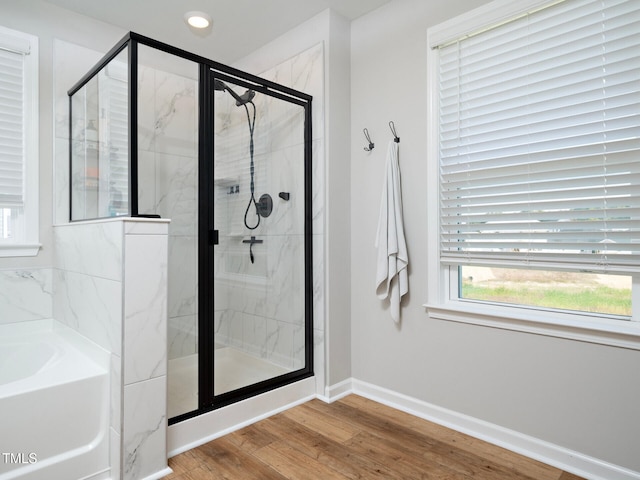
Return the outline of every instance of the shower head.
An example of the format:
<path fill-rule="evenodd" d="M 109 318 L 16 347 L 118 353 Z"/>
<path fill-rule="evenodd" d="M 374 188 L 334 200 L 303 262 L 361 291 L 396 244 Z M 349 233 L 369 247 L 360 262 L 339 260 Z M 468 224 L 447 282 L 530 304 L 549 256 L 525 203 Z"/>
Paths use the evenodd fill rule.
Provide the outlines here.
<path fill-rule="evenodd" d="M 241 106 L 246 104 L 250 102 L 255 96 L 255 91 L 251 90 L 246 90 L 244 94 L 240 95 L 237 94 L 223 82 L 217 79 L 214 79 L 214 90 L 221 91 L 227 91 L 236 101 L 236 106 Z"/>

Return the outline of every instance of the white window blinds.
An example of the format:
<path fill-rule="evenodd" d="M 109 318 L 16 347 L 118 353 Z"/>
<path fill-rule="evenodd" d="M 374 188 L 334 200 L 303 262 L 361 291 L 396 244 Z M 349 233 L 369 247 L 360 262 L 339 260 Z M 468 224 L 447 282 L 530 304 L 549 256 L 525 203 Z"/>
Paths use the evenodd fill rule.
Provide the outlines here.
<path fill-rule="evenodd" d="M 618 272 L 636 271 L 640 266 L 640 2 L 619 0 L 567 0 L 439 48 L 440 114 L 440 176 L 441 262 L 456 265 L 466 264 Z"/>
<path fill-rule="evenodd" d="M 25 107 L 24 58 L 29 52 L 29 42 L 4 34 L 0 33 L 0 207 L 13 207 L 22 206 L 24 201 L 25 139 L 25 122 L 24 115 Z"/>

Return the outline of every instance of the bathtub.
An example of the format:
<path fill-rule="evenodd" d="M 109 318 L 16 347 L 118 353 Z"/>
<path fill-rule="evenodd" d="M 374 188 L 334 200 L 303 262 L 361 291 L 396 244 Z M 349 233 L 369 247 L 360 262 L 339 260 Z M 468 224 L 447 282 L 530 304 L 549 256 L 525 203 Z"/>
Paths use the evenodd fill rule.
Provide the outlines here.
<path fill-rule="evenodd" d="M 109 355 L 104 351 L 69 328 L 52 319 L 0 325 L 0 480 L 18 479 L 23 480 L 54 480 L 103 479 L 109 477 Z"/>

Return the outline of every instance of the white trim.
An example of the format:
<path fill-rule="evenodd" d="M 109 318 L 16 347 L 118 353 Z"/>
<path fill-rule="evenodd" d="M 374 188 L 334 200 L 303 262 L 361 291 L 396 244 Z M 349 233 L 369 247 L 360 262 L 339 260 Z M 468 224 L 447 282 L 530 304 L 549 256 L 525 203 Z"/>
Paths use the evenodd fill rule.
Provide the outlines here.
<path fill-rule="evenodd" d="M 359 380 L 353 379 L 353 393 L 418 417 L 488 442 L 571 473 L 593 480 L 640 480 L 640 472 L 636 472 L 566 448 L 463 414 Z"/>
<path fill-rule="evenodd" d="M 436 304 L 425 304 L 430 318 L 484 326 L 562 338 L 598 344 L 640 350 L 640 322 L 621 320 L 590 319 L 583 315 L 558 312 L 543 312 L 525 307 L 521 308 L 504 306 L 498 306 L 476 302 L 464 302 L 452 301 Z"/>
<path fill-rule="evenodd" d="M 163 478 L 172 473 L 173 473 L 173 470 L 169 467 L 167 467 L 163 469 L 148 476 L 143 478 L 142 480 L 158 480 Z"/>
<path fill-rule="evenodd" d="M 345 380 L 334 385 L 325 387 L 325 396 L 318 395 L 318 398 L 327 403 L 332 403 L 352 393 L 353 389 L 353 380 L 350 378 Z"/>
<path fill-rule="evenodd" d="M 2 244 L 0 247 L 0 257 L 19 257 L 36 256 L 41 248 L 41 244 L 27 244 L 23 245 L 17 244 Z"/>

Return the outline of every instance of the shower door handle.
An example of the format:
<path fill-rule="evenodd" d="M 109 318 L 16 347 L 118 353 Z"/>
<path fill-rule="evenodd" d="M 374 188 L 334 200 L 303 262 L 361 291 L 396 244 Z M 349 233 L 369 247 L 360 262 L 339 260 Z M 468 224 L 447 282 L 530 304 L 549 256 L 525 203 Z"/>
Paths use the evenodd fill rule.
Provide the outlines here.
<path fill-rule="evenodd" d="M 210 245 L 218 245 L 219 241 L 219 231 L 217 230 L 210 230 L 209 233 L 209 241 Z"/>

